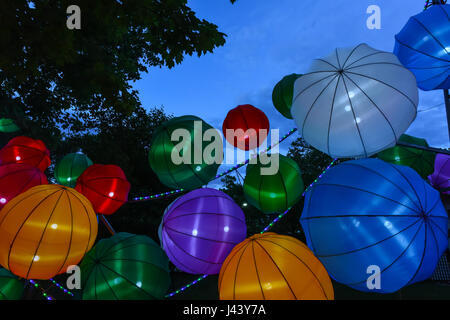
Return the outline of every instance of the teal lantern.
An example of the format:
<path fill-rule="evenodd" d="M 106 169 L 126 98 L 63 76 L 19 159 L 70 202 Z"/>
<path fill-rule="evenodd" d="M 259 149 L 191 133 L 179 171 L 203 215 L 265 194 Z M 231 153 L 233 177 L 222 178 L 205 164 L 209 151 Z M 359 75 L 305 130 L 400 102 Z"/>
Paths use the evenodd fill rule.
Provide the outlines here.
<path fill-rule="evenodd" d="M 211 143 L 203 143 L 203 138 L 206 131 L 213 128 L 201 119 L 194 116 L 181 116 L 170 120 L 161 125 L 156 131 L 153 136 L 149 153 L 148 158 L 151 167 L 158 177 L 161 182 L 168 187 L 176 189 L 180 188 L 190 190 L 198 188 L 206 184 L 216 176 L 218 168 L 222 160 L 210 162 L 210 158 L 205 159 L 204 155 L 205 149 Z M 216 155 L 215 150 L 218 150 L 213 148 L 209 155 L 213 159 Z M 223 152 L 223 140 L 217 141 L 220 145 L 220 151 Z M 177 154 L 178 161 L 174 161 L 173 154 Z M 182 133 L 182 137 L 177 134 Z"/>
<path fill-rule="evenodd" d="M 24 289 L 24 285 L 23 281 L 19 280 L 17 277 L 7 270 L 3 268 L 0 268 L 0 300 L 18 300 L 22 297 Z"/>
<path fill-rule="evenodd" d="M 279 213 L 283 212 L 294 205 L 300 198 L 304 190 L 304 186 L 300 169 L 295 161 L 285 156 L 276 154 L 271 154 L 272 161 L 274 161 L 273 157 L 279 157 L 279 164 L 278 169 L 275 174 L 265 174 L 261 169 L 267 168 L 271 165 L 263 165 L 259 160 L 257 164 L 249 164 L 247 168 L 246 175 L 244 182 L 244 195 L 249 203 L 265 213 Z"/>
<path fill-rule="evenodd" d="M 121 232 L 109 238 L 100 240 L 91 251 L 87 253 L 80 266 L 81 270 L 81 279 L 83 291 L 82 298 L 86 300 L 144 300 L 163 299 L 170 285 L 170 278 L 168 266 L 169 261 L 166 255 L 159 245 L 150 238 L 143 235 L 137 235 Z"/>
<path fill-rule="evenodd" d="M 77 153 L 72 153 L 68 154 L 61 159 L 55 168 L 55 178 L 59 184 L 73 188 L 75 187 L 78 177 L 82 174 L 85 169 L 94 163 L 84 154 L 79 152 Z"/>
<path fill-rule="evenodd" d="M 290 110 L 292 105 L 294 85 L 295 81 L 302 76 L 299 74 L 292 74 L 284 77 L 281 81 L 277 83 L 273 90 L 272 97 L 273 104 L 278 111 L 285 117 L 289 119 L 293 119 Z"/>

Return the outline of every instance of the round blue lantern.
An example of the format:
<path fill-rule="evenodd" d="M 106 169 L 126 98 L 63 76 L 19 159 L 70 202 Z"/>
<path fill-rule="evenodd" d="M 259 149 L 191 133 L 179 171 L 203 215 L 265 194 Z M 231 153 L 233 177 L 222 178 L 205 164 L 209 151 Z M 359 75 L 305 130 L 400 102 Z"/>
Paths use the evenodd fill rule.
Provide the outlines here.
<path fill-rule="evenodd" d="M 437 191 L 428 184 L 412 169 L 405 166 L 395 165 L 376 159 L 364 159 L 345 162 L 330 169 L 306 194 L 304 209 L 300 221 L 306 236 L 308 245 L 323 264 L 332 278 L 339 282 L 357 290 L 369 292 L 388 293 L 394 292 L 410 284 L 428 279 L 433 272 L 441 256 L 448 246 L 447 233 L 448 216 Z"/>
<path fill-rule="evenodd" d="M 438 89 L 450 89 L 450 5 L 433 5 L 428 9 L 417 15 L 411 17 L 407 23 L 395 38 L 396 42 L 394 52 L 405 67 L 409 69 L 415 74 L 419 88 L 426 91 Z"/>

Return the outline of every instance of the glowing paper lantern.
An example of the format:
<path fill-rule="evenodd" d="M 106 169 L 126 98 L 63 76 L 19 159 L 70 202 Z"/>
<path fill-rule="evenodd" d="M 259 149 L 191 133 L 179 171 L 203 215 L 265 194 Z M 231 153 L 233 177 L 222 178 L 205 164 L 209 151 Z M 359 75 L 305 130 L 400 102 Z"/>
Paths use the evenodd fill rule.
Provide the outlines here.
<path fill-rule="evenodd" d="M 96 213 L 107 215 L 113 214 L 115 212 L 127 201 L 130 188 L 130 184 L 127 180 L 123 171 L 120 167 L 113 165 L 107 165 L 95 164 L 88 167 L 77 180 L 77 183 L 75 189 L 84 195 L 91 202 Z"/>
<path fill-rule="evenodd" d="M 22 136 L 13 138 L 9 141 L 7 145 L 0 149 L 0 164 L 19 163 L 25 163 L 44 171 L 48 168 L 51 162 L 50 159 L 50 153 L 43 142 L 40 140 L 34 140 L 34 139 Z"/>
<path fill-rule="evenodd" d="M 348 161 L 331 168 L 306 194 L 304 210 L 300 219 L 309 246 L 325 267 L 332 278 L 341 283 L 360 291 L 386 293 L 395 292 L 403 287 L 430 278 L 441 256 L 448 246 L 447 233 L 448 216 L 440 199 L 439 193 L 425 182 L 414 170 L 408 167 L 395 165 L 376 159 L 363 159 L 365 160 Z M 367 282 L 369 275 L 380 274 L 381 286 L 368 288 Z M 372 285 L 376 285 L 376 281 L 369 281 Z"/>
<path fill-rule="evenodd" d="M 347 158 L 367 157 L 395 145 L 398 139 L 408 128 L 416 116 L 418 101 L 418 90 L 414 75 L 400 64 L 396 56 L 391 53 L 375 50 L 364 43 L 353 48 L 344 48 L 336 49 L 330 56 L 315 60 L 311 66 L 308 73 L 296 80 L 294 87 L 294 95 L 291 113 L 297 125 L 299 132 L 308 143 L 317 149 L 335 158 Z"/>
<path fill-rule="evenodd" d="M 48 182 L 45 174 L 38 169 L 29 165 L 12 163 L 13 164 L 0 165 L 0 210 L 9 201 L 21 193 L 37 185 L 47 184 Z"/>
<path fill-rule="evenodd" d="M 238 244 L 227 257 L 220 271 L 218 287 L 221 300 L 334 300 L 333 285 L 324 267 L 307 246 L 295 238 L 270 232 L 255 235 Z"/>
<path fill-rule="evenodd" d="M 208 164 L 203 157 L 205 149 L 204 144 L 198 145 L 197 141 L 201 142 L 206 131 L 213 128 L 201 119 L 194 116 L 182 116 L 170 120 L 160 126 L 153 135 L 151 146 L 148 158 L 151 167 L 158 177 L 161 182 L 168 187 L 173 188 L 194 189 L 206 184 L 215 177 L 218 168 L 220 164 L 214 163 Z M 185 152 L 190 154 L 188 163 L 183 163 L 177 164 L 172 161 L 172 152 L 177 145 Z M 182 129 L 189 133 L 190 139 L 186 141 L 177 142 L 172 140 L 172 134 L 178 129 Z M 197 152 L 201 159 L 194 159 Z M 215 156 L 215 151 L 212 151 L 211 155 Z M 222 146 L 219 150 L 223 150 Z"/>
<path fill-rule="evenodd" d="M 82 195 L 73 189 L 58 185 L 41 185 L 32 188 L 9 201 L 0 212 L 0 264 L 17 276 L 27 279 L 49 279 L 58 274 L 66 272 L 68 266 L 78 264 L 85 254 L 92 246 L 96 238 L 98 225 L 96 216 L 89 201 Z"/>
<path fill-rule="evenodd" d="M 3 268 L 0 268 L 0 300 L 18 300 L 22 297 L 24 289 L 24 283 L 11 273 L 7 270 Z"/>
<path fill-rule="evenodd" d="M 267 137 L 269 129 L 269 120 L 263 111 L 251 105 L 240 105 L 229 111 L 223 123 L 223 134 L 228 142 L 235 147 L 244 150 L 251 150 L 261 145 Z M 233 130 L 233 134 L 227 134 L 227 130 Z"/>
<path fill-rule="evenodd" d="M 226 194 L 218 190 L 206 188 L 202 188 L 190 192 L 176 199 L 166 210 L 161 225 L 161 243 L 171 262 L 179 269 L 185 272 L 195 274 L 217 274 L 224 260 L 235 245 L 246 238 L 246 226 L 244 214 L 239 206 Z"/>
<path fill-rule="evenodd" d="M 450 89 L 450 25 L 449 21 L 450 11 L 450 5 L 433 5 L 428 9 L 415 16 L 411 17 L 407 23 L 396 37 L 394 52 L 404 66 L 412 71 L 416 77 L 419 88 L 423 90 Z"/>
<path fill-rule="evenodd" d="M 284 77 L 281 81 L 277 83 L 273 90 L 272 97 L 273 104 L 278 111 L 285 117 L 289 119 L 293 119 L 290 110 L 292 106 L 293 95 L 294 85 L 295 81 L 302 75 L 298 74 L 292 74 Z"/>
<path fill-rule="evenodd" d="M 132 300 L 163 299 L 170 285 L 170 278 L 168 266 L 168 259 L 165 253 L 153 240 L 146 236 L 126 233 L 118 233 L 110 238 L 100 240 L 83 260 L 81 267 L 83 299 L 88 300 Z"/>
<path fill-rule="evenodd" d="M 377 154 L 377 157 L 382 160 L 395 164 L 408 166 L 412 168 L 424 178 L 431 174 L 434 170 L 434 162 L 436 155 L 434 152 L 427 151 L 415 148 L 411 148 L 398 145 L 383 151 Z M 400 137 L 399 141 L 426 147 L 429 147 L 427 140 L 404 134 Z"/>
<path fill-rule="evenodd" d="M 300 198 L 304 190 L 304 186 L 299 167 L 295 161 L 283 155 L 271 155 L 279 158 L 279 167 L 275 174 L 269 175 L 262 172 L 263 168 L 270 165 L 262 165 L 260 161 L 255 164 L 249 164 L 247 168 L 246 175 L 243 186 L 244 194 L 248 202 L 263 212 L 268 213 L 283 212 L 295 204 Z"/>
<path fill-rule="evenodd" d="M 429 179 L 434 188 L 446 194 L 450 194 L 450 155 L 438 154 L 435 160 L 435 165 L 433 174 L 429 176 Z"/>
<path fill-rule="evenodd" d="M 93 164 L 93 163 L 85 154 L 81 153 L 70 153 L 61 159 L 59 163 L 55 166 L 55 177 L 58 183 L 69 187 L 74 188 L 76 184 L 78 177 L 82 174 L 85 169 Z"/>
<path fill-rule="evenodd" d="M 19 131 L 19 128 L 12 119 L 9 119 L 3 118 L 1 119 L 0 120 L 0 132 L 5 133 L 11 133 Z"/>

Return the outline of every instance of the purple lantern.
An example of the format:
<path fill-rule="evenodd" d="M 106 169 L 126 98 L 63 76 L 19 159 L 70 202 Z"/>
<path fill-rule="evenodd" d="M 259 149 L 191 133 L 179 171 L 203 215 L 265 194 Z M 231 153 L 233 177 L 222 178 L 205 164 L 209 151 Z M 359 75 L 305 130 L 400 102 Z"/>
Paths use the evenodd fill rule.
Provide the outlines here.
<path fill-rule="evenodd" d="M 218 274 L 223 262 L 235 245 L 243 241 L 246 237 L 246 226 L 244 213 L 238 205 L 226 194 L 218 190 L 207 188 L 202 188 L 190 192 L 178 198 L 167 207 L 161 223 L 159 232 L 162 246 L 171 261 L 178 269 L 191 274 Z"/>
<path fill-rule="evenodd" d="M 428 177 L 433 187 L 442 192 L 446 194 L 450 194 L 450 155 L 438 154 L 436 155 L 434 173 Z"/>

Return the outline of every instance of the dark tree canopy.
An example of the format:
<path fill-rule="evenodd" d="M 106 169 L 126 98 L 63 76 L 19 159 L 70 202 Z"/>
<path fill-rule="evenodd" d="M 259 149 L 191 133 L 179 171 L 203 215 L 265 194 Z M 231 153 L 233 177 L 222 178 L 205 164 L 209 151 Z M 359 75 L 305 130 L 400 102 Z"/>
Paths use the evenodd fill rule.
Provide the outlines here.
<path fill-rule="evenodd" d="M 86 124 L 84 120 L 93 118 L 90 112 L 101 108 L 110 109 L 128 115 L 140 104 L 137 93 L 132 87 L 130 82 L 140 79 L 140 74 L 155 66 L 171 67 L 182 62 L 185 55 L 203 55 L 224 44 L 226 35 L 218 31 L 217 26 L 205 20 L 199 19 L 187 5 L 187 0 L 129 0 L 125 1 L 111 0 L 13 0 L 15 1 L 0 1 L 0 116 L 14 118 L 19 126 L 37 138 L 41 135 L 40 129 L 50 131 L 54 137 L 60 133 L 60 128 L 77 131 L 76 125 Z M 81 30 L 70 30 L 66 27 L 67 9 L 71 5 L 78 5 L 81 10 Z"/>

